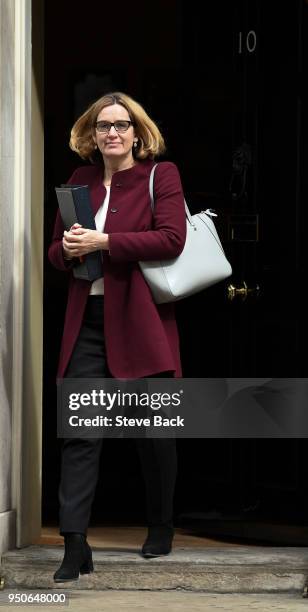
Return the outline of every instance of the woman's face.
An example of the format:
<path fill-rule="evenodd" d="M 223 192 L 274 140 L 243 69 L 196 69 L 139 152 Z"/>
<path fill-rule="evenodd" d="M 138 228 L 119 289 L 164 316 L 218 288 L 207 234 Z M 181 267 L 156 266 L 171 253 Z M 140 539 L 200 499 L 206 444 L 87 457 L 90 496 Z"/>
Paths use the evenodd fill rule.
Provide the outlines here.
<path fill-rule="evenodd" d="M 134 128 L 131 124 L 125 132 L 116 131 L 115 126 L 111 126 L 109 132 L 101 132 L 96 129 L 94 140 L 103 156 L 106 160 L 125 159 L 132 157 L 132 150 L 134 141 L 138 141 L 134 132 Z M 101 126 L 105 122 L 129 121 L 130 119 L 128 112 L 122 105 L 117 104 L 113 104 L 101 110 L 97 117 L 97 121 Z"/>

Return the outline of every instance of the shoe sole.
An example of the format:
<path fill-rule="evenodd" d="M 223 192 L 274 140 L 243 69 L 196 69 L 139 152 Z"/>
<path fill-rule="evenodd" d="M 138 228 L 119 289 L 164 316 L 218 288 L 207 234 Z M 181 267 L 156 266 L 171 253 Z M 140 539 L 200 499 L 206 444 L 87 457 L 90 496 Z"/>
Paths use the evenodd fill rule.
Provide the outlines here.
<path fill-rule="evenodd" d="M 172 551 L 165 553 L 154 554 L 150 553 L 143 554 L 141 555 L 145 558 L 154 558 L 162 556 L 167 556 Z"/>
<path fill-rule="evenodd" d="M 91 571 L 86 571 L 80 572 L 79 576 L 75 578 L 63 579 L 55 579 L 54 577 L 54 582 L 58 583 L 63 582 L 70 582 L 79 580 L 80 575 L 86 575 L 92 573 L 93 573 L 94 570 L 89 570 Z"/>

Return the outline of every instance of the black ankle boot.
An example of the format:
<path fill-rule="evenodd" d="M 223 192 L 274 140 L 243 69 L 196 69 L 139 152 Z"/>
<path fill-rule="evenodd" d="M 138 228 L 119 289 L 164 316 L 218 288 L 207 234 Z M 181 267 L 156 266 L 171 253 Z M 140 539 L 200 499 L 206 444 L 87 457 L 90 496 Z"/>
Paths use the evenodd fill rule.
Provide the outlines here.
<path fill-rule="evenodd" d="M 75 580 L 79 579 L 79 574 L 87 574 L 93 571 L 92 552 L 90 547 L 86 540 L 85 535 L 80 533 L 68 533 L 64 535 L 65 545 L 65 554 L 61 565 L 54 575 L 54 582 L 61 582 Z"/>
<path fill-rule="evenodd" d="M 149 527 L 147 537 L 143 545 L 142 550 L 142 555 L 146 558 L 155 557 L 170 554 L 172 547 L 172 543 L 174 532 L 173 528 L 168 526 L 158 525 L 160 526 L 153 526 Z"/>

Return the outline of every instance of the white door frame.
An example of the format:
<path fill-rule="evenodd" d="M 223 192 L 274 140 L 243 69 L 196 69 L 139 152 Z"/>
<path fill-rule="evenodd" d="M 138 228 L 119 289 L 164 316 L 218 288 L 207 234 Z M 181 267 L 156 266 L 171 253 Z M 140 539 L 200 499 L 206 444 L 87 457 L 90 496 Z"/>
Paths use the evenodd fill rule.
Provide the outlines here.
<path fill-rule="evenodd" d="M 32 543 L 40 536 L 41 522 L 41 490 L 42 454 L 41 450 L 42 430 L 42 351 L 43 271 L 43 210 L 44 206 L 43 171 L 43 134 L 42 81 L 43 35 L 37 25 L 39 19 L 43 25 L 43 9 L 41 0 L 14 0 L 15 12 L 15 72 L 14 76 L 15 110 L 14 143 L 15 147 L 14 182 L 14 272 L 12 281 L 13 305 L 13 360 L 12 383 L 12 504 L 16 512 L 16 546 L 21 547 Z"/>

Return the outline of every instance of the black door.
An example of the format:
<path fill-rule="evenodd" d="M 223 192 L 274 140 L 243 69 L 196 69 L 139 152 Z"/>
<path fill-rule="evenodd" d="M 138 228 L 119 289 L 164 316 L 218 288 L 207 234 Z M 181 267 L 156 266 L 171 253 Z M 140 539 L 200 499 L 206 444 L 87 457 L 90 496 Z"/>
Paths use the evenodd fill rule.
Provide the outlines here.
<path fill-rule="evenodd" d="M 185 3 L 184 10 L 185 52 L 182 60 L 191 79 L 181 111 L 190 106 L 195 128 L 190 126 L 193 141 L 203 143 L 189 170 L 191 199 L 204 208 L 209 204 L 220 212 L 225 247 L 234 269 L 232 280 L 179 305 L 186 359 L 186 376 L 274 377 L 305 377 L 307 329 L 304 290 L 306 208 L 304 204 L 307 190 L 304 170 L 307 157 L 305 138 L 307 114 L 303 89 L 304 75 L 307 64 L 307 6 L 304 2 L 268 3 L 260 1 L 208 4 L 203 19 Z M 295 532 L 269 529 L 268 522 L 299 524 L 306 523 L 306 440 L 250 440 L 215 440 L 198 445 L 193 464 L 198 467 L 191 483 L 192 495 L 198 489 L 195 512 L 188 513 L 187 523 L 235 534 L 252 533 L 264 538 L 295 538 Z M 252 520 L 263 521 L 264 528 L 251 530 L 247 526 Z M 187 476 L 192 467 L 186 460 Z M 198 466 L 203 466 L 203 482 Z M 189 166 L 188 154 L 184 164 Z M 184 146 L 184 156 L 189 147 Z"/>
<path fill-rule="evenodd" d="M 305 241 L 307 180 L 305 176 L 307 117 L 303 85 L 307 62 L 307 4 L 302 0 L 269 3 L 264 0 L 207 2 L 201 7 L 194 1 L 156 2 L 150 18 L 146 3 L 136 1 L 115 13 L 107 3 L 92 2 L 91 15 L 85 29 L 84 12 L 77 8 L 71 13 L 58 1 L 46 4 L 45 95 L 46 116 L 46 247 L 49 239 L 56 206 L 53 194 L 54 185 L 65 181 L 79 161 L 67 149 L 69 130 L 74 120 L 91 101 L 107 90 L 121 89 L 138 98 L 160 124 L 168 145 L 167 158 L 176 162 L 180 170 L 187 199 L 192 212 L 209 207 L 216 209 L 218 229 L 234 272 L 228 281 L 176 305 L 182 346 L 183 373 L 185 377 L 306 377 Z M 243 440 L 178 440 L 179 470 L 176 507 L 179 523 L 236 532 L 233 519 L 258 521 L 260 537 L 270 537 L 265 525 L 271 523 L 303 526 L 306 521 L 306 440 Z M 58 452 L 50 441 L 50 431 L 55 430 L 51 406 L 55 401 L 53 385 L 65 300 L 65 281 L 45 264 L 45 479 L 44 510 L 46 517 L 54 516 L 58 472 L 51 469 Z M 102 508 L 99 484 L 93 517 L 128 519 L 119 513 L 119 494 L 115 493 L 114 482 L 120 478 L 121 486 L 135 500 L 130 519 L 140 520 L 143 503 L 136 457 L 132 454 L 132 469 L 126 473 L 126 455 L 132 451 L 129 442 L 107 441 L 108 473 L 102 476 L 103 497 L 114 500 Z M 51 316 L 57 321 L 56 328 L 50 329 Z M 214 524 L 210 517 L 220 518 Z"/>

